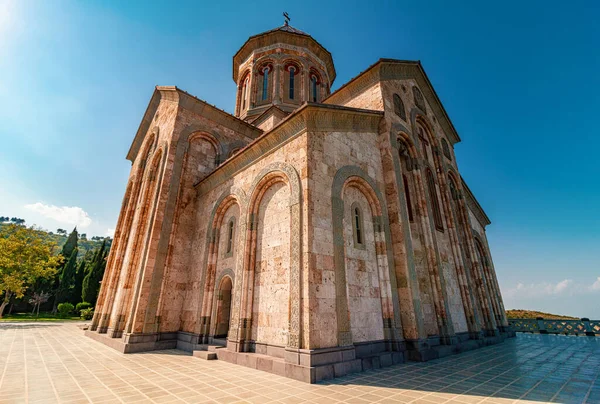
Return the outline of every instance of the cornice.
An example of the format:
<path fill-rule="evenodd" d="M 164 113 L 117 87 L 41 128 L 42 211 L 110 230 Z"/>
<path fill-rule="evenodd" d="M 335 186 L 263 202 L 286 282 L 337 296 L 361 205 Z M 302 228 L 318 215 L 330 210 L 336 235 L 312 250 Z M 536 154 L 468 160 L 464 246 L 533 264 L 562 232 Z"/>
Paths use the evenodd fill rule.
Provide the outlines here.
<path fill-rule="evenodd" d="M 461 175 L 461 182 L 465 197 L 466 204 L 473 213 L 484 227 L 492 223 L 489 218 L 481 206 L 464 180 Z"/>
<path fill-rule="evenodd" d="M 255 139 L 263 133 L 262 130 L 216 107 L 180 89 L 175 86 L 156 86 L 147 108 L 129 150 L 126 158 L 133 162 L 148 130 L 152 122 L 154 116 L 161 102 L 172 102 L 178 104 L 180 107 L 200 115 L 234 131 L 246 137 L 250 140 Z"/>
<path fill-rule="evenodd" d="M 272 129 L 262 135 L 226 161 L 208 176 L 195 186 L 199 194 L 203 194 L 223 183 L 239 172 L 305 132 L 329 132 L 334 131 L 357 132 L 371 132 L 378 133 L 379 124 L 384 112 L 315 103 L 306 103 Z"/>
<path fill-rule="evenodd" d="M 343 104 L 373 85 L 379 81 L 414 79 L 417 83 L 434 114 L 438 118 L 439 122 L 450 141 L 453 145 L 461 141 L 459 136 L 422 66 L 420 61 L 410 61 L 390 59 L 381 59 L 372 65 L 328 96 L 323 102 L 329 104 Z"/>

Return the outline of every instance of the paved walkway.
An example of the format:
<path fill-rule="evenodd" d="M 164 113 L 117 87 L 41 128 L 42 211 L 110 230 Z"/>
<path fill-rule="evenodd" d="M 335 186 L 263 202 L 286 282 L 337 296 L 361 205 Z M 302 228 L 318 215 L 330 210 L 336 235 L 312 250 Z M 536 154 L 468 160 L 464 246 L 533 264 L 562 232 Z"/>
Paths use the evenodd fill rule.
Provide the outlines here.
<path fill-rule="evenodd" d="M 419 403 L 506 403 L 521 400 L 572 403 L 581 402 L 600 403 L 600 338 L 555 336 L 521 335 L 502 344 L 426 363 L 410 363 L 349 376 L 316 385 L 310 385 L 274 375 L 220 361 L 204 361 L 177 350 L 157 351 L 149 353 L 123 355 L 84 336 L 82 331 L 73 323 L 55 324 L 14 324 L 0 323 L 0 403 L 40 402 L 83 403 L 89 402 L 226 403 L 240 402 L 261 403 Z"/>

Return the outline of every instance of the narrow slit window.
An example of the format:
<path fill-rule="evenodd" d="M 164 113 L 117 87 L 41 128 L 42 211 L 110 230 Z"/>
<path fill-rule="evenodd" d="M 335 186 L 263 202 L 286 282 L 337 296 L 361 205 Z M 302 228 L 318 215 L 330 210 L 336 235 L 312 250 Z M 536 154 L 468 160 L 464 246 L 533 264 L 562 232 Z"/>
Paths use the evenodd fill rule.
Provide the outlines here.
<path fill-rule="evenodd" d="M 354 209 L 354 223 L 355 231 L 356 243 L 360 245 L 364 244 L 363 243 L 362 222 L 362 215 L 360 209 L 356 206 Z"/>
<path fill-rule="evenodd" d="M 289 72 L 289 98 L 293 100 L 294 99 L 294 95 L 295 75 L 295 69 L 294 67 L 290 67 Z"/>
<path fill-rule="evenodd" d="M 263 74 L 263 84 L 262 97 L 262 101 L 267 100 L 268 89 L 269 71 L 268 67 L 264 69 Z"/>
<path fill-rule="evenodd" d="M 313 102 L 317 102 L 317 80 L 316 76 L 313 75 L 311 78 L 312 90 L 312 100 Z"/>
<path fill-rule="evenodd" d="M 408 181 L 406 175 L 403 175 L 403 179 L 405 195 L 408 213 L 409 221 L 413 222 L 414 217 L 413 216 L 413 211 L 412 207 L 411 196 Z"/>
<path fill-rule="evenodd" d="M 228 253 L 232 253 L 233 247 L 233 242 L 235 227 L 235 222 L 233 218 L 229 221 L 228 225 L 228 229 L 227 248 L 226 252 Z"/>

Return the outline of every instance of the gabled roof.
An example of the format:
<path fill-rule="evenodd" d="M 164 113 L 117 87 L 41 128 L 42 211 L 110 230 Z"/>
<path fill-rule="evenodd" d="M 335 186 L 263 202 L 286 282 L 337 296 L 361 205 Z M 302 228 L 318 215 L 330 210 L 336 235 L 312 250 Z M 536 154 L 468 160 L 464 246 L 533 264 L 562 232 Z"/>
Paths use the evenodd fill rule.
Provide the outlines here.
<path fill-rule="evenodd" d="M 130 161 L 134 161 L 145 136 L 150 128 L 157 110 L 162 100 L 176 102 L 182 107 L 201 114 L 205 117 L 211 119 L 219 124 L 247 137 L 251 140 L 256 138 L 262 134 L 262 130 L 247 122 L 234 116 L 223 110 L 180 89 L 175 86 L 156 86 L 126 157 Z"/>
<path fill-rule="evenodd" d="M 357 88 L 380 81 L 395 79 L 403 79 L 412 78 L 416 80 L 424 96 L 433 110 L 441 125 L 452 144 L 460 142 L 461 140 L 443 105 L 424 70 L 420 61 L 413 61 L 382 58 L 362 72 L 350 80 L 326 98 L 322 103 L 340 103 L 348 98 L 353 97 Z"/>
<path fill-rule="evenodd" d="M 256 126 L 260 125 L 260 123 L 269 117 L 274 115 L 282 119 L 286 117 L 289 113 L 283 110 L 275 105 L 273 105 L 267 109 L 259 115 L 253 120 L 251 121 L 252 125 Z"/>

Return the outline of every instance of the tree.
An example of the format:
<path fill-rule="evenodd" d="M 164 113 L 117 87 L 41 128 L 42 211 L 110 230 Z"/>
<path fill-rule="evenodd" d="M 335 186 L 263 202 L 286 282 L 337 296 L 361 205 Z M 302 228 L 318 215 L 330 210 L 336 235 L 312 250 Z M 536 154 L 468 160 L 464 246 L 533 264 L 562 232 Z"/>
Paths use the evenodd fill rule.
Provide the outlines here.
<path fill-rule="evenodd" d="M 82 296 L 83 282 L 86 275 L 86 266 L 88 262 L 87 258 L 91 252 L 90 250 L 86 255 L 80 262 L 75 276 L 74 283 L 71 295 L 70 302 L 76 304 L 82 302 Z"/>
<path fill-rule="evenodd" d="M 62 262 L 62 256 L 55 254 L 56 245 L 46 237 L 38 230 L 15 224 L 0 226 L 0 296 L 4 295 L 0 308 L 0 319 L 5 307 L 10 301 L 13 296 L 21 298 L 28 286 L 33 284 L 40 278 L 51 278 L 56 272 L 56 267 Z"/>
<path fill-rule="evenodd" d="M 103 241 L 102 245 L 97 251 L 91 264 L 90 268 L 83 281 L 82 301 L 88 302 L 95 306 L 101 281 L 103 276 L 106 263 L 106 258 L 105 247 L 106 241 Z"/>
<path fill-rule="evenodd" d="M 73 253 L 73 251 L 77 250 L 78 235 L 76 227 L 69 235 L 62 248 L 61 253 L 65 260 L 70 259 Z M 62 292 L 65 292 L 61 288 L 61 279 L 63 271 L 65 267 L 68 262 L 63 261 L 63 262 L 58 268 L 57 276 L 56 276 L 52 285 L 52 289 L 55 295 L 52 312 L 56 313 L 58 301 Z"/>
<path fill-rule="evenodd" d="M 25 220 L 21 218 L 14 217 L 10 219 L 10 222 L 14 224 L 21 225 L 25 223 Z"/>
<path fill-rule="evenodd" d="M 61 235 L 65 235 L 67 234 L 66 230 L 62 229 L 63 228 L 58 228 L 56 232 L 57 234 Z"/>
<path fill-rule="evenodd" d="M 33 305 L 33 309 L 32 314 L 35 312 L 37 307 L 37 313 L 36 317 L 40 316 L 39 315 L 39 309 L 40 305 L 48 301 L 50 295 L 51 294 L 42 292 L 38 294 L 39 293 L 35 292 L 34 293 L 33 297 L 29 300 L 29 303 Z"/>
<path fill-rule="evenodd" d="M 69 296 L 72 288 L 73 288 L 76 274 L 77 272 L 77 260 L 78 248 L 76 247 L 72 252 L 70 257 L 67 263 L 62 270 L 59 277 L 59 285 L 57 289 L 55 297 L 56 301 L 56 304 L 60 303 L 66 300 Z"/>
<path fill-rule="evenodd" d="M 87 235 L 86 233 L 82 233 L 81 235 L 80 233 L 80 238 L 86 240 L 87 240 Z"/>

